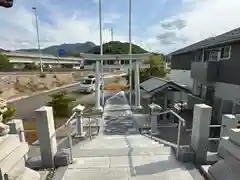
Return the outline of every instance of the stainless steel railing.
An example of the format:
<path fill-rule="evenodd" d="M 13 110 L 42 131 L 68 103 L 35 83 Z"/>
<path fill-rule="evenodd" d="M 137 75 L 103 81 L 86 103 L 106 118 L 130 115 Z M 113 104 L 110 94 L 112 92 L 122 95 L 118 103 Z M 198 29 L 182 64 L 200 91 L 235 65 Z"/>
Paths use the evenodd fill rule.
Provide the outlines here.
<path fill-rule="evenodd" d="M 179 158 L 180 152 L 180 147 L 181 149 L 180 145 L 181 135 L 182 127 L 185 127 L 186 123 L 185 119 L 184 119 L 175 112 L 171 110 L 166 110 L 166 111 L 159 113 L 156 115 L 161 115 L 170 113 L 172 115 L 178 119 L 178 129 L 177 138 L 177 142 L 176 144 L 169 142 L 165 140 L 161 140 L 161 143 L 168 145 L 172 147 L 176 148 L 176 154 L 177 158 Z M 153 138 L 153 135 L 151 130 L 151 138 Z M 173 125 L 172 127 L 174 127 Z"/>

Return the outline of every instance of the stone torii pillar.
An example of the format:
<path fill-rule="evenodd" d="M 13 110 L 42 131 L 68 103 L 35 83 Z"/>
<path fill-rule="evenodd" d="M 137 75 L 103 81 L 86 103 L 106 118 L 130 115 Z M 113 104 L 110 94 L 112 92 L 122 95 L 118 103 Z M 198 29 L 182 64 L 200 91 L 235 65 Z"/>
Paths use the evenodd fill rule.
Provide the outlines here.
<path fill-rule="evenodd" d="M 100 98 L 101 100 L 100 93 L 100 60 L 96 60 L 96 64 L 95 75 L 95 96 L 96 100 L 95 107 L 96 110 L 102 110 L 102 108 L 100 104 Z"/>
<path fill-rule="evenodd" d="M 135 107 L 136 109 L 140 109 L 142 108 L 140 100 L 140 81 L 139 74 L 140 76 L 139 71 L 139 62 L 137 61 L 135 61 L 134 65 L 135 65 L 134 69 L 135 69 L 134 73 L 136 74 L 134 74 L 135 78 L 134 76 L 135 80 Z"/>
<path fill-rule="evenodd" d="M 105 54 L 101 55 L 97 54 L 89 54 L 81 53 L 80 55 L 85 59 L 83 60 L 91 61 L 95 61 L 96 63 L 95 69 L 96 77 L 96 85 L 95 83 L 96 91 L 96 102 L 95 106 L 97 110 L 98 109 L 101 110 L 102 108 L 100 104 L 100 61 L 116 61 L 117 58 L 119 60 L 117 61 L 126 60 L 126 61 L 130 60 L 130 58 L 129 54 Z M 135 76 L 134 74 L 135 80 L 135 106 L 133 107 L 140 108 L 141 108 L 140 97 L 140 89 L 139 70 L 139 61 L 148 60 L 151 55 L 151 53 L 144 53 L 142 54 L 132 54 L 131 57 L 135 62 L 136 63 L 125 65 L 120 65 L 122 64 L 114 65 L 110 65 L 104 64 L 107 66 L 112 69 L 120 68 L 124 68 L 125 67 L 130 68 L 128 67 L 135 69 Z M 147 67 L 143 67 L 145 68 L 149 68 L 148 64 Z M 92 68 L 91 66 L 90 69 Z"/>

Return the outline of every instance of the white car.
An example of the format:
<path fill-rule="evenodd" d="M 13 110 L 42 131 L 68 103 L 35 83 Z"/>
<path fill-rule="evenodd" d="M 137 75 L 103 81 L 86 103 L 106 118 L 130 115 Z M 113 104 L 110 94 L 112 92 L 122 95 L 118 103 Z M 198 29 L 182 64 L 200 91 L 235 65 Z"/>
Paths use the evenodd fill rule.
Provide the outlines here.
<path fill-rule="evenodd" d="M 91 93 L 95 92 L 95 78 L 91 78 L 85 77 L 87 78 L 84 78 L 81 82 L 79 86 L 79 91 L 82 92 Z"/>
<path fill-rule="evenodd" d="M 83 78 L 83 79 L 80 84 L 79 86 L 79 90 L 80 92 L 91 93 L 95 92 L 96 89 L 95 84 L 96 82 L 95 77 L 91 77 L 90 76 Z M 100 85 L 101 87 L 101 84 Z"/>

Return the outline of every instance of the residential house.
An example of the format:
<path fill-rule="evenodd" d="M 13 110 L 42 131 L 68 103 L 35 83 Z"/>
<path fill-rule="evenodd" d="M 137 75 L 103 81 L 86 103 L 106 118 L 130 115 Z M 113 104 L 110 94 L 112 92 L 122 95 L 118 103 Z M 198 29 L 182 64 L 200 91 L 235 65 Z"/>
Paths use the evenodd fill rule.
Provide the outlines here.
<path fill-rule="evenodd" d="M 171 64 L 171 69 L 170 78 L 176 82 L 188 86 L 192 91 L 192 95 L 189 95 L 188 102 L 189 106 L 193 107 L 194 103 L 205 102 L 213 107 L 213 120 L 220 122 L 222 113 L 231 113 L 240 112 L 237 107 L 240 96 L 240 28 L 235 29 L 217 36 L 209 38 L 186 47 L 176 51 L 170 54 Z"/>

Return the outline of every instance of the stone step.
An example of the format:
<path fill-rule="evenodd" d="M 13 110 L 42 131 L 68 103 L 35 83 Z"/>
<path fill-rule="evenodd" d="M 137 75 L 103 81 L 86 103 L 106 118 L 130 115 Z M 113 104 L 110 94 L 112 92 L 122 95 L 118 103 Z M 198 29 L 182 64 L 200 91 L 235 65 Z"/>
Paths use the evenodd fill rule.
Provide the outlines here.
<path fill-rule="evenodd" d="M 1 139 L 0 148 L 0 161 L 2 160 L 18 147 L 20 144 L 19 138 L 18 135 L 9 135 L 7 136 L 3 139 Z"/>
<path fill-rule="evenodd" d="M 33 170 L 26 167 L 25 168 L 25 169 L 23 173 L 21 174 L 15 179 L 13 180 L 40 180 L 40 174 L 36 171 Z"/>
<path fill-rule="evenodd" d="M 221 160 L 211 166 L 210 168 L 209 166 L 208 172 L 214 180 L 238 180 L 239 178 L 240 177 L 236 177 L 235 174 L 232 169 L 229 165 L 229 164 L 226 163 L 225 160 Z"/>
<path fill-rule="evenodd" d="M 127 156 L 130 154 L 133 156 L 152 155 L 171 155 L 172 153 L 171 148 L 169 147 L 155 147 L 143 148 L 139 147 L 137 148 L 122 148 L 114 149 L 116 148 L 97 149 L 88 149 L 74 148 L 73 151 L 73 156 L 74 158 L 87 157 L 95 157 L 120 156 Z"/>
<path fill-rule="evenodd" d="M 222 137 L 220 141 L 219 140 L 218 151 L 218 155 L 222 158 L 224 158 L 226 156 L 226 152 L 227 152 L 224 146 L 225 146 L 225 140 L 229 140 L 229 137 Z"/>
<path fill-rule="evenodd" d="M 25 169 L 25 161 L 23 157 L 19 162 L 16 162 L 18 163 L 14 165 L 13 169 L 8 172 L 5 177 L 6 179 L 7 180 L 13 180 L 17 178 L 17 177 L 23 173 L 24 173 Z"/>
<path fill-rule="evenodd" d="M 2 136 L 0 136 L 0 146 L 1 144 L 5 139 L 9 137 L 9 134 Z"/>
<path fill-rule="evenodd" d="M 226 158 L 229 156 L 228 153 L 231 155 L 235 157 L 236 159 L 240 161 L 240 146 L 239 146 L 233 142 L 232 142 L 230 138 L 224 137 L 226 138 L 222 138 L 219 145 L 219 149 L 221 149 L 220 153 L 219 155 L 223 158 L 225 159 Z M 227 154 L 226 151 L 228 152 Z"/>
<path fill-rule="evenodd" d="M 25 155 L 27 154 L 28 150 L 29 150 L 28 145 L 27 143 L 21 143 L 18 147 L 7 156 L 3 159 L 0 162 L 0 174 L 4 174 L 9 172 L 24 156 Z"/>
<path fill-rule="evenodd" d="M 238 145 L 240 146 L 240 129 L 231 129 L 229 133 L 229 137 L 231 141 L 232 141 Z"/>

